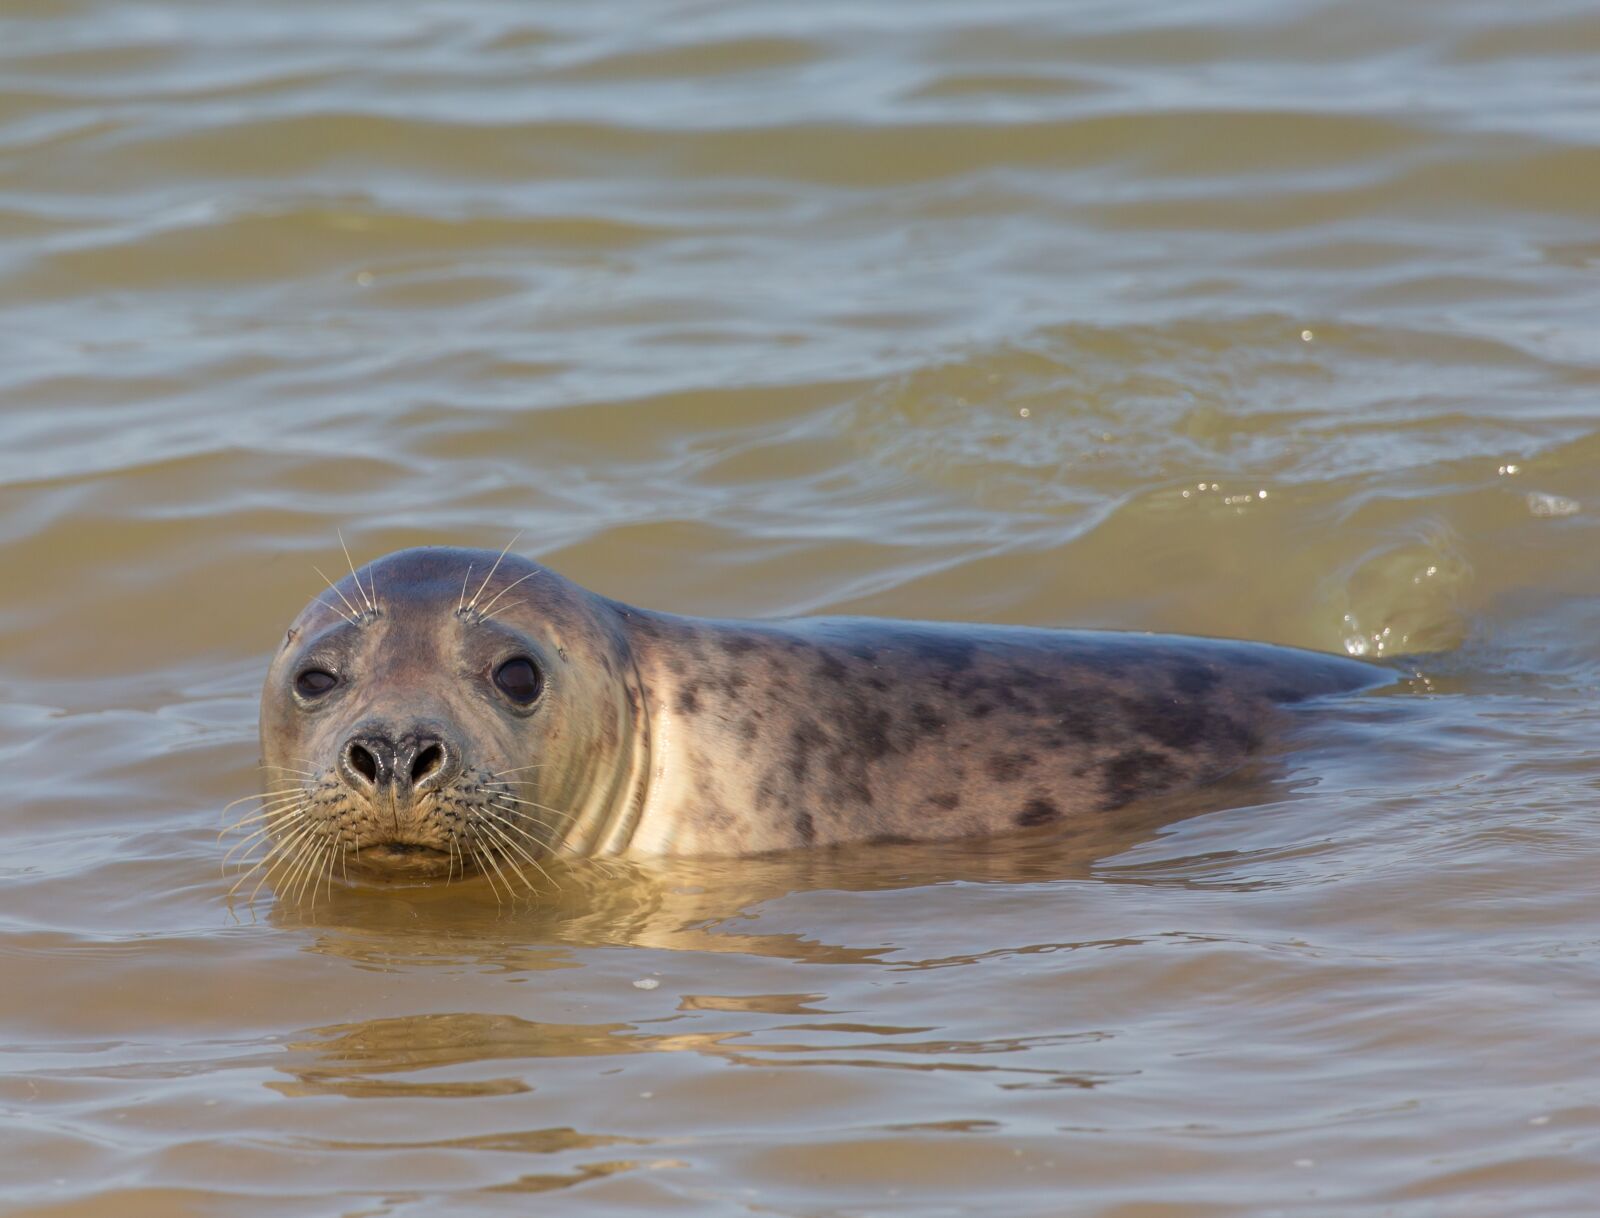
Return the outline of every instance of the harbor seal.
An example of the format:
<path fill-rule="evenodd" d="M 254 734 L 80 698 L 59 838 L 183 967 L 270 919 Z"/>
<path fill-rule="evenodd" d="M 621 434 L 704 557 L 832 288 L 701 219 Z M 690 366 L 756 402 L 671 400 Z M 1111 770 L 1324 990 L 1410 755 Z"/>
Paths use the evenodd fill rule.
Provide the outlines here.
<path fill-rule="evenodd" d="M 1144 634 L 835 617 L 711 621 L 636 608 L 585 590 L 541 565 L 505 552 L 425 547 L 393 553 L 344 578 L 299 613 L 272 662 L 262 692 L 260 726 L 267 801 L 257 816 L 281 880 L 311 882 L 338 869 L 425 878 L 480 872 L 495 882 L 551 856 L 732 855 L 876 840 L 928 840 L 1084 822 L 1146 797 L 1211 781 L 1238 767 L 1289 719 L 1285 706 L 1395 681 L 1394 673 L 1358 660 L 1259 643 Z"/>

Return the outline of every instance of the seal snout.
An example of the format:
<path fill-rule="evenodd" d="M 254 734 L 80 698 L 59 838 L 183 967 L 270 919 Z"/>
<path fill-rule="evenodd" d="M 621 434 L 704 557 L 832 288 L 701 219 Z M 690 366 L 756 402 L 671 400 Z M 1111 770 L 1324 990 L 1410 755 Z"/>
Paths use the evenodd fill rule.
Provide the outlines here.
<path fill-rule="evenodd" d="M 383 723 L 362 723 L 346 740 L 338 757 L 338 770 L 345 783 L 369 800 L 384 791 L 400 798 L 416 798 L 447 786 L 461 771 L 461 751 L 436 724 L 417 724 L 400 732 Z"/>

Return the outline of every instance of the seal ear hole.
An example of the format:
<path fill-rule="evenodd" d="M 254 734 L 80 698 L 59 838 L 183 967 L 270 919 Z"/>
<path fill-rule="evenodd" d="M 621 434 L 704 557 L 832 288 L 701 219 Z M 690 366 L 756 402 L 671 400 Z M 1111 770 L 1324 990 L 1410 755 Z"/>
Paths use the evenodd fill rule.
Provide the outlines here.
<path fill-rule="evenodd" d="M 504 662 L 493 673 L 494 683 L 510 700 L 521 706 L 531 705 L 538 697 L 542 689 L 542 677 L 538 668 L 528 656 L 518 656 Z"/>
<path fill-rule="evenodd" d="M 296 692 L 306 698 L 316 698 L 332 689 L 338 680 L 336 675 L 325 670 L 312 668 L 305 670 L 296 675 L 294 684 Z"/>

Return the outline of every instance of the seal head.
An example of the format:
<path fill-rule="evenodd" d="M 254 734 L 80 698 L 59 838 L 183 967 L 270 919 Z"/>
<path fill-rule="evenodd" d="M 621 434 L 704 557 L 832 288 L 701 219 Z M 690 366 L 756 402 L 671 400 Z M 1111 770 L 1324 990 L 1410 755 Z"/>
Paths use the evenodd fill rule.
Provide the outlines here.
<path fill-rule="evenodd" d="M 292 625 L 269 671 L 262 694 L 260 726 L 275 885 L 302 885 L 351 871 L 422 879 L 482 872 L 493 884 L 554 853 L 602 853 L 612 838 L 626 838 L 642 797 L 648 743 L 641 690 L 625 637 L 608 602 L 517 556 L 477 550 L 427 548 L 402 551 L 356 571 L 306 606 Z"/>

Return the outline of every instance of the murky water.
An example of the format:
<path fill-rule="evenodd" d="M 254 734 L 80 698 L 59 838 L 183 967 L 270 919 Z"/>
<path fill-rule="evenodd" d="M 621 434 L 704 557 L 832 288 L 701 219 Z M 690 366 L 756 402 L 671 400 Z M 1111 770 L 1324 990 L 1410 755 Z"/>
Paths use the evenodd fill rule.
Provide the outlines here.
<path fill-rule="evenodd" d="M 1591 2 L 956 3 L 221 3 L 11 0 L 0 19 L 0 749 L 0 1194 L 8 1213 L 136 1215 L 660 1213 L 707 1215 L 1588 1215 L 1599 1192 L 1600 561 L 1600 18 Z M 1147 809 L 1082 835 L 673 865 L 624 877 L 573 869 L 545 905 L 502 909 L 480 888 L 333 891 L 313 909 L 224 903 L 218 809 L 256 786 L 255 699 L 270 648 L 338 553 L 339 527 L 362 559 L 408 544 L 506 542 L 602 592 L 658 608 L 734 616 L 823 611 L 1228 634 L 1366 654 L 1425 652 L 1426 683 L 1307 726 L 1270 773 L 1215 802 Z"/>

